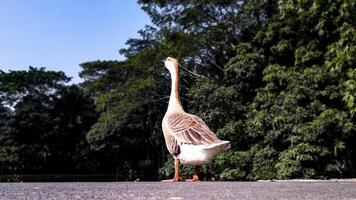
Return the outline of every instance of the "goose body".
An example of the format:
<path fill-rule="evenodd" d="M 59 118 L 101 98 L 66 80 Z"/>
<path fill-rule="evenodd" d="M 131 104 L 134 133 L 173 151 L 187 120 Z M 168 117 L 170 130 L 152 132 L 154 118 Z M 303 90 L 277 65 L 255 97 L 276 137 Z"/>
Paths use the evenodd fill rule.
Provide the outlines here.
<path fill-rule="evenodd" d="M 222 150 L 230 148 L 229 145 L 230 147 L 229 141 L 222 141 L 212 144 L 196 145 L 186 144 L 182 144 L 181 147 L 181 153 L 178 158 L 182 164 L 191 165 L 204 165 L 210 163 L 213 158 L 217 154 Z"/>
<path fill-rule="evenodd" d="M 216 136 L 200 118 L 194 115 L 189 114 L 184 112 L 177 112 L 173 113 L 167 113 L 164 118 L 162 122 L 162 128 L 164 133 L 166 145 L 169 151 L 175 159 L 179 159 L 182 164 L 189 165 L 202 165 L 207 164 L 213 159 L 216 154 L 225 149 L 230 148 L 230 142 L 228 141 L 219 140 Z"/>
<path fill-rule="evenodd" d="M 179 95 L 179 76 L 178 63 L 176 59 L 168 57 L 165 61 L 165 66 L 170 72 L 172 82 L 170 98 L 167 111 L 162 121 L 162 128 L 167 148 L 174 158 L 175 160 L 175 173 L 174 178 L 168 181 L 179 181 L 178 165 L 180 163 L 188 165 L 200 166 L 208 163 L 222 150 L 230 148 L 230 141 L 219 140 L 216 135 L 212 132 L 202 119 L 197 116 L 185 112 L 180 102 Z M 197 181 L 199 171 L 196 167 L 196 174 L 191 181 Z"/>

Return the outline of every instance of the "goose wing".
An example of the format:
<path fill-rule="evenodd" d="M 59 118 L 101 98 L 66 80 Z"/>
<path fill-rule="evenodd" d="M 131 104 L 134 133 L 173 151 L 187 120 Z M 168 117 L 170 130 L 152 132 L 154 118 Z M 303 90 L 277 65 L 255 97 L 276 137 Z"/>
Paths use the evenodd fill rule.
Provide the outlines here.
<path fill-rule="evenodd" d="M 220 141 L 217 137 L 209 128 L 202 119 L 197 116 L 186 113 L 173 113 L 168 116 L 167 124 L 169 129 L 172 134 L 179 142 L 184 143 L 197 145 L 200 144 L 207 144 L 214 143 Z"/>
<path fill-rule="evenodd" d="M 174 156 L 176 156 L 180 154 L 181 153 L 180 146 L 177 141 L 174 137 L 173 135 L 167 134 L 168 135 L 164 135 L 166 146 L 169 152 Z"/>

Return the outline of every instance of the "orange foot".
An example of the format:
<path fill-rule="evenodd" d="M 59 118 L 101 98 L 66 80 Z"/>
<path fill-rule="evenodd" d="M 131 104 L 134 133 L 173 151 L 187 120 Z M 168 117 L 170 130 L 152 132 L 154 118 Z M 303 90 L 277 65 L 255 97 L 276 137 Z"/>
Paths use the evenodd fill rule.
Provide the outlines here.
<path fill-rule="evenodd" d="M 173 179 L 161 180 L 161 182 L 177 182 L 182 180 L 182 178 L 180 177 L 174 177 Z"/>
<path fill-rule="evenodd" d="M 185 181 L 190 182 L 195 182 L 199 181 L 199 179 L 197 175 L 194 175 L 192 179 L 188 179 Z"/>

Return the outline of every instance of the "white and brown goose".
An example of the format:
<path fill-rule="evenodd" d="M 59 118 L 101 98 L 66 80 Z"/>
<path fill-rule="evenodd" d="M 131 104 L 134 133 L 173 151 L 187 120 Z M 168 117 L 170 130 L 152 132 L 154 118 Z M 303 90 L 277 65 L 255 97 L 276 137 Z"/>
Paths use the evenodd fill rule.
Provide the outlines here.
<path fill-rule="evenodd" d="M 175 172 L 173 179 L 165 180 L 163 181 L 179 181 L 180 179 L 178 168 L 180 162 L 185 165 L 191 165 L 196 166 L 195 170 L 195 174 L 192 179 L 186 181 L 199 181 L 199 167 L 210 162 L 216 154 L 225 149 L 230 148 L 230 142 L 228 141 L 219 140 L 216 135 L 212 132 L 202 119 L 197 116 L 185 112 L 181 104 L 179 96 L 179 65 L 176 59 L 169 57 L 163 61 L 165 66 L 170 72 L 172 84 L 168 108 L 162 122 L 162 127 L 167 148 L 174 158 Z"/>

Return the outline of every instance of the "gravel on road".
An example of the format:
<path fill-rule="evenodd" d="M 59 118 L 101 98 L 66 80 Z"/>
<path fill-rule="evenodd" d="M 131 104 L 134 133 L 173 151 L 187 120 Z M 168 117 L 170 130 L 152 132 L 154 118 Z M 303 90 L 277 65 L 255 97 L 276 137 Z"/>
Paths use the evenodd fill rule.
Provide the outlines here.
<path fill-rule="evenodd" d="M 339 199 L 356 200 L 356 181 L 350 181 L 335 182 L 321 181 L 281 181 L 274 182 L 269 181 L 265 182 L 197 182 L 193 183 L 189 182 L 168 183 L 152 182 L 75 182 L 66 183 L 64 182 L 40 183 L 0 183 L 0 199 L 47 199 L 86 199 L 126 199 L 155 200 L 155 199 L 176 200 L 180 200 L 185 199 L 194 200 L 203 199 L 201 200 L 218 199 L 228 200 L 237 199 L 257 200 L 276 199 L 316 199 L 325 200 L 330 199 L 335 200 Z"/>

